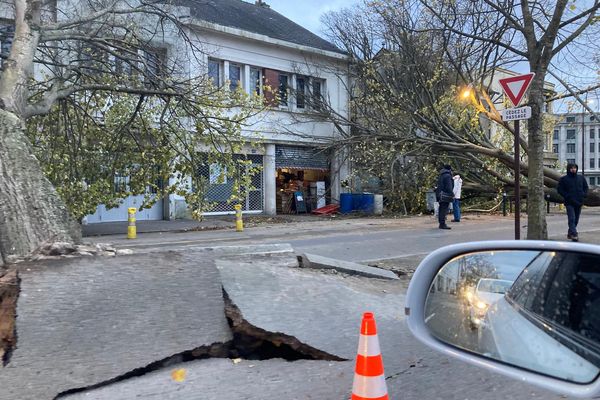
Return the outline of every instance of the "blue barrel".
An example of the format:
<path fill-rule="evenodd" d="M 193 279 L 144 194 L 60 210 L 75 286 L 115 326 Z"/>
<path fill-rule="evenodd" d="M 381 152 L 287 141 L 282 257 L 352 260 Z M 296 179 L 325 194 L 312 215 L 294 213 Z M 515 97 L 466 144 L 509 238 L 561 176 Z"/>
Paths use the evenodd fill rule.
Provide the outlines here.
<path fill-rule="evenodd" d="M 340 212 L 344 214 L 352 212 L 353 206 L 353 197 L 351 193 L 341 193 L 340 196 Z"/>
<path fill-rule="evenodd" d="M 361 193 L 353 193 L 352 196 L 352 210 L 355 211 L 361 211 L 363 206 L 363 194 Z"/>
<path fill-rule="evenodd" d="M 363 198 L 361 211 L 362 211 L 368 214 L 373 214 L 374 212 L 374 205 L 375 203 L 374 198 L 375 198 L 374 194 L 363 194 Z"/>

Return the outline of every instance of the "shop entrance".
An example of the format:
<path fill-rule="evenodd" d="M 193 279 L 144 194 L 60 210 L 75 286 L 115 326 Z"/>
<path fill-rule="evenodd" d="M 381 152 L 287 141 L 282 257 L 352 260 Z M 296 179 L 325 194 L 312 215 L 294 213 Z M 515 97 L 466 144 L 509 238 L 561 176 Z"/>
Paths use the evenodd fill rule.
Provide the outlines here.
<path fill-rule="evenodd" d="M 297 209 L 296 204 L 295 193 L 300 192 L 306 207 L 306 212 L 310 213 L 314 209 L 322 207 L 330 203 L 330 174 L 328 169 L 310 168 L 277 168 L 276 185 L 277 194 L 276 205 L 278 214 L 294 214 L 299 211 L 303 212 L 303 208 Z"/>

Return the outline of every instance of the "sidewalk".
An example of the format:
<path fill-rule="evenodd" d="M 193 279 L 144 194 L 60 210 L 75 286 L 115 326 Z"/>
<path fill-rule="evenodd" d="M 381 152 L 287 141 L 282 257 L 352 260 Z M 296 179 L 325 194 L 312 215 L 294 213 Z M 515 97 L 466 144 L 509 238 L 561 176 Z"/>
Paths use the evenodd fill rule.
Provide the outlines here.
<path fill-rule="evenodd" d="M 145 221 L 136 221 L 137 233 L 168 232 L 180 232 L 235 229 L 235 215 L 225 215 L 223 216 L 209 216 L 200 221 L 185 219 L 166 221 L 167 220 Z M 309 222 L 322 221 L 333 218 L 337 219 L 346 218 L 357 218 L 353 215 L 343 216 L 318 216 L 309 214 L 291 215 L 284 215 L 271 216 L 261 215 L 246 215 L 243 217 L 244 225 L 250 227 L 265 224 L 276 224 L 298 222 Z M 117 222 L 109 222 L 89 224 L 82 226 L 82 233 L 84 237 L 127 234 L 128 221 L 119 221 Z"/>

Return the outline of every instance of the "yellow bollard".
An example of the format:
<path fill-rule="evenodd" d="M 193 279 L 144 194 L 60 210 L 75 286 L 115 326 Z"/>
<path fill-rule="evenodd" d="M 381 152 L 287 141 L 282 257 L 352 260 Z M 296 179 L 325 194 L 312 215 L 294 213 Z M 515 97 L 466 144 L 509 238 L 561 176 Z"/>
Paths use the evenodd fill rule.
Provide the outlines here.
<path fill-rule="evenodd" d="M 130 239 L 135 239 L 136 237 L 136 222 L 135 215 L 137 210 L 135 207 L 131 207 L 129 208 L 128 209 L 128 225 L 127 238 Z"/>
<path fill-rule="evenodd" d="M 236 211 L 236 231 L 241 232 L 243 231 L 243 224 L 241 206 L 242 208 L 242 206 L 238 204 L 234 206 L 234 207 Z"/>

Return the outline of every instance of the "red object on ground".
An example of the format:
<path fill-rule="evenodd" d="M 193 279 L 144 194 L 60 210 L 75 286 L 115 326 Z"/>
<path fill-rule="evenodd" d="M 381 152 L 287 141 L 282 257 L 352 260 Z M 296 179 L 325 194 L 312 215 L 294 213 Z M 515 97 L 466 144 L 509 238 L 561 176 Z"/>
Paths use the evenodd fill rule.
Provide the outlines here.
<path fill-rule="evenodd" d="M 339 210 L 339 205 L 333 204 L 332 204 L 313 210 L 312 212 L 313 214 L 324 215 L 337 213 Z"/>

